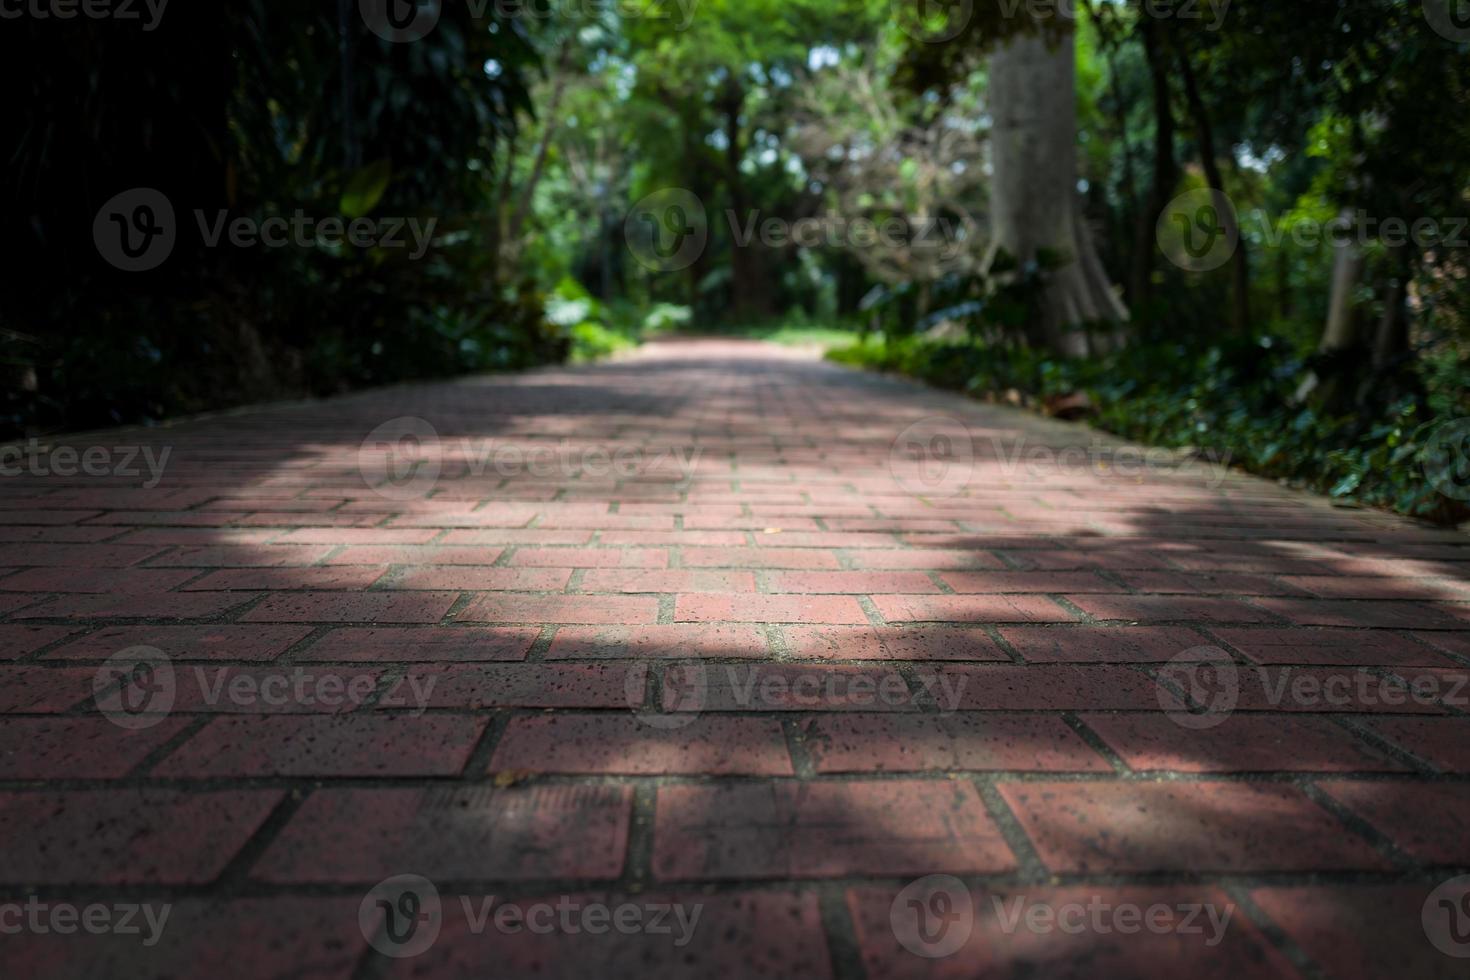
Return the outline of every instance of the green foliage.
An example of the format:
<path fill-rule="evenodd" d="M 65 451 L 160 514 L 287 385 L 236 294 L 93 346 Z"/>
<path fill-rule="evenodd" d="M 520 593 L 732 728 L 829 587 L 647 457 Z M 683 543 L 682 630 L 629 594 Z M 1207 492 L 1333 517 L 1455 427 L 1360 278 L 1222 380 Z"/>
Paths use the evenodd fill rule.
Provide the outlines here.
<path fill-rule="evenodd" d="M 388 188 L 392 172 L 391 161 L 384 159 L 364 167 L 350 176 L 346 182 L 340 201 L 339 208 L 344 215 L 351 218 L 361 217 L 370 213 L 383 197 Z"/>
<path fill-rule="evenodd" d="M 829 359 L 848 365 L 903 374 L 978 397 L 1043 407 L 1049 399 L 1086 391 L 1095 408 L 1097 426 L 1143 444 L 1200 450 L 1253 473 L 1286 480 L 1340 498 L 1436 521 L 1455 522 L 1470 517 L 1464 504 L 1441 496 L 1430 483 L 1421 464 L 1436 425 L 1464 415 L 1470 384 L 1470 361 L 1445 350 L 1427 362 L 1433 366 L 1422 375 L 1428 398 L 1400 397 L 1372 420 L 1356 415 L 1330 416 L 1294 402 L 1293 394 L 1307 366 L 1307 358 L 1277 338 L 1195 347 L 1160 341 L 1138 344 L 1104 357 L 1085 360 L 1058 359 L 1038 350 L 968 343 L 946 344 L 909 337 L 893 340 L 874 338 L 828 353 Z"/>
<path fill-rule="evenodd" d="M 148 32 L 24 17 L 0 32 L 0 74 L 7 88 L 0 232 L 13 247 L 0 309 L 0 431 L 18 432 L 136 422 L 261 399 L 337 392 L 359 386 L 478 370 L 520 367 L 566 356 L 568 333 L 545 322 L 541 292 L 514 270 L 500 269 L 484 229 L 495 204 L 495 155 L 529 107 L 527 82 L 538 61 L 526 32 L 490 6 L 485 17 L 447 3 L 437 29 L 416 44 L 392 44 L 373 35 L 356 13 L 339 25 L 334 6 L 279 0 L 245 0 L 221 6 L 176 5 Z M 177 242 L 164 264 L 148 272 L 121 272 L 103 261 L 92 239 L 92 219 L 109 197 L 133 187 L 155 188 L 168 198 L 176 214 Z M 195 214 L 259 223 L 272 219 L 348 222 L 365 216 L 423 228 L 422 249 L 323 243 L 320 234 L 273 247 L 207 244 Z"/>
<path fill-rule="evenodd" d="M 595 322 L 588 321 L 575 325 L 572 329 L 572 361 L 577 362 L 587 362 L 601 359 L 636 346 L 635 342 L 624 335 L 610 330 Z"/>

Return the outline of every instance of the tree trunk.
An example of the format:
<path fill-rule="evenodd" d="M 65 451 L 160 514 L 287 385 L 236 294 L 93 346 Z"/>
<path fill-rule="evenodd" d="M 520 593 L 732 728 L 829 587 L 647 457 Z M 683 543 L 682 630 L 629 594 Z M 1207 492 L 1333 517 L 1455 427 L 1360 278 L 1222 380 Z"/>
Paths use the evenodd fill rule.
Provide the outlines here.
<path fill-rule="evenodd" d="M 744 245 L 731 240 L 731 275 L 732 307 L 737 316 L 755 318 L 767 316 L 771 311 L 771 285 L 764 276 L 763 247 L 757 235 Z M 741 166 L 744 154 L 740 116 L 744 108 L 745 94 L 739 83 L 731 80 L 722 107 L 726 117 L 726 175 L 732 212 L 737 225 L 754 220 Z"/>
<path fill-rule="evenodd" d="M 1364 254 L 1359 244 L 1345 237 L 1335 248 L 1328 315 L 1322 339 L 1318 350 L 1320 354 L 1333 354 L 1345 351 L 1358 343 L 1358 323 L 1353 301 L 1353 295 L 1361 279 L 1364 266 Z M 1326 402 L 1336 402 L 1340 386 L 1330 377 L 1325 381 L 1314 372 L 1306 378 L 1296 392 L 1296 399 L 1300 402 L 1313 395 Z M 1346 207 L 1341 213 L 1341 221 L 1350 221 L 1354 212 Z"/>
<path fill-rule="evenodd" d="M 1157 225 L 1178 182 L 1179 172 L 1174 146 L 1176 126 L 1173 111 L 1167 65 L 1158 40 L 1158 27 L 1153 19 L 1144 17 L 1139 26 L 1152 81 L 1154 114 L 1156 122 L 1152 181 L 1146 207 L 1137 217 L 1130 282 L 1130 299 L 1135 310 L 1141 310 L 1146 317 L 1152 292 L 1152 281 L 1156 252 Z"/>
<path fill-rule="evenodd" d="M 1353 303 L 1353 295 L 1361 278 L 1364 264 L 1363 250 L 1354 242 L 1346 241 L 1337 246 L 1333 269 L 1328 317 L 1319 350 L 1325 353 L 1339 351 L 1353 346 L 1357 341 L 1356 319 Z M 1344 210 L 1341 215 L 1344 220 L 1351 219 L 1351 210 Z"/>
<path fill-rule="evenodd" d="M 1283 247 L 1278 247 L 1276 251 L 1277 303 L 1279 316 L 1284 320 L 1290 319 L 1294 313 L 1294 304 L 1291 290 L 1290 277 L 1290 263 L 1288 251 Z"/>
<path fill-rule="evenodd" d="M 1375 334 L 1372 358 L 1372 366 L 1376 375 L 1387 371 L 1395 360 L 1409 350 L 1408 319 L 1406 305 L 1409 282 L 1413 274 L 1413 258 L 1410 248 L 1402 245 L 1390 251 L 1393 275 L 1384 303 L 1384 310 Z"/>
<path fill-rule="evenodd" d="M 1181 49 L 1179 56 L 1181 75 L 1196 130 L 1200 158 L 1209 188 L 1219 194 L 1227 197 L 1215 147 L 1213 129 L 1200 94 L 1188 53 Z M 1244 335 L 1250 332 L 1249 291 L 1249 258 L 1246 240 L 1240 233 L 1236 214 L 1233 209 L 1222 209 L 1219 216 L 1225 231 L 1237 242 L 1232 258 L 1233 327 L 1237 334 Z"/>
<path fill-rule="evenodd" d="M 1045 273 L 1045 285 L 1039 298 L 1035 333 L 1049 349 L 1064 356 L 1083 356 L 1089 351 L 1087 337 L 1076 327 L 1104 323 L 1116 327 L 1127 319 L 1127 311 L 1109 284 L 1082 215 L 1077 189 L 1075 71 L 1075 38 L 1070 29 L 1056 47 L 1035 36 L 1016 37 L 997 50 L 990 59 L 993 173 L 991 196 L 992 244 L 987 268 L 1001 249 L 1024 265 L 1049 252 L 1063 264 Z"/>
<path fill-rule="evenodd" d="M 502 249 L 505 238 L 505 224 L 508 217 L 507 211 L 512 189 L 513 169 L 516 152 L 518 131 L 513 130 L 506 139 L 506 148 L 505 159 L 497 190 L 495 209 L 488 223 L 489 238 L 486 244 L 486 250 L 494 266 L 495 279 L 499 278 L 500 270 L 507 265 L 502 259 Z"/>

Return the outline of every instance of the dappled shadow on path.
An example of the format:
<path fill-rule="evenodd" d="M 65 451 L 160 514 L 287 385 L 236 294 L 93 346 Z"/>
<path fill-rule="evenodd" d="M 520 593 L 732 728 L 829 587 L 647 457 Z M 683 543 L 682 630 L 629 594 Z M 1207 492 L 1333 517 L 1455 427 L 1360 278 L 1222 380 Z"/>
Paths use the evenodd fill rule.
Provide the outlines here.
<path fill-rule="evenodd" d="M 1287 952 L 1335 962 L 1322 932 L 1351 926 L 1366 893 L 1424 891 L 1464 866 L 1465 696 L 1455 685 L 1470 664 L 1470 551 L 1462 537 L 1371 512 L 1347 511 L 1193 459 L 1139 454 L 1107 436 L 745 343 L 691 340 L 597 367 L 405 387 L 68 442 L 77 448 L 148 446 L 159 475 L 23 476 L 0 484 L 0 636 L 8 642 L 0 778 L 7 781 L 6 882 L 99 894 L 136 886 L 181 899 L 182 929 L 155 950 L 28 940 L 20 961 L 166 970 L 201 948 L 238 949 L 243 932 L 328 975 L 356 969 L 383 927 L 355 919 L 367 889 L 391 873 L 428 874 L 447 898 L 445 934 L 415 971 L 450 974 L 509 964 L 524 972 L 692 975 L 735 956 L 776 976 L 869 975 L 1291 973 Z M 595 893 L 708 902 L 708 918 L 688 947 L 655 935 L 475 935 L 456 898 L 491 893 L 520 900 Z M 1004 927 L 1008 904 L 1239 904 L 1221 947 L 1193 934 Z M 900 889 L 929 873 L 959 876 L 977 913 L 970 940 L 932 960 L 905 948 Z M 263 803 L 256 821 L 180 815 L 179 804 L 224 791 Z M 117 669 L 109 657 L 151 647 L 176 677 L 170 705 L 151 702 L 156 674 Z M 1425 965 L 1426 938 L 1395 912 L 1384 943 Z M 83 831 L 101 815 L 124 838 L 164 842 L 127 851 Z M 157 725 L 115 726 L 137 698 Z M 1215 701 L 1222 669 L 1236 685 L 1228 712 Z M 458 794 L 448 816 L 425 803 L 440 788 Z M 1312 915 L 1292 912 L 1296 893 L 1312 896 Z"/>

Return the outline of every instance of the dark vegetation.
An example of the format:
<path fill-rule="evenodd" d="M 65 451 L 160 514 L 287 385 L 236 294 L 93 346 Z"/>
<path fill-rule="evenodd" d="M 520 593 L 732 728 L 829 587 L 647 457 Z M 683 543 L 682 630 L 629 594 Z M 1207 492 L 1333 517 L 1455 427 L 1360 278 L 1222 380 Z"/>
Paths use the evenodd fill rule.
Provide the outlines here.
<path fill-rule="evenodd" d="M 1168 7 L 1131 0 L 1028 4 L 923 5 L 874 0 L 702 0 L 698 3 L 443 2 L 435 28 L 411 43 L 389 42 L 370 29 L 356 0 L 241 0 L 227 4 L 172 4 L 154 29 L 107 20 L 7 19 L 0 36 L 3 81 L 5 290 L 0 291 L 0 425 L 8 436 L 136 422 L 253 401 L 609 354 L 662 331 L 743 329 L 799 341 L 847 329 L 856 342 L 832 356 L 1000 400 L 1075 415 L 1141 441 L 1228 452 L 1239 465 L 1352 499 L 1446 522 L 1465 519 L 1459 492 L 1441 492 L 1470 468 L 1470 446 L 1452 425 L 1470 414 L 1470 91 L 1470 35 L 1444 0 L 1247 0 Z M 317 233 L 283 247 L 209 245 L 194 212 L 260 221 L 272 217 L 433 223 L 422 250 L 336 243 Z M 139 186 L 161 190 L 177 213 L 178 239 L 166 263 L 148 272 L 121 272 L 99 254 L 92 223 L 113 196 Z M 668 206 L 671 188 L 691 196 L 693 208 Z M 1049 152 L 1026 159 L 1022 132 Z M 699 246 L 670 261 L 690 233 Z"/>

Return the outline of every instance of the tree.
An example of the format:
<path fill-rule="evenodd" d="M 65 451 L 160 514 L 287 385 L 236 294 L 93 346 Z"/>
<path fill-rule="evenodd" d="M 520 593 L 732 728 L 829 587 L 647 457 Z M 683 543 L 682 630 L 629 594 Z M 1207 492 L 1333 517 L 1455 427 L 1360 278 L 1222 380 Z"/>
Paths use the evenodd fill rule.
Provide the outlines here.
<path fill-rule="evenodd" d="M 1039 281 L 1031 342 L 1061 355 L 1078 355 L 1119 344 L 1128 312 L 1106 275 L 1078 196 L 1075 10 L 1063 3 L 1051 19 L 1009 15 L 1000 5 L 978 5 L 950 39 L 938 44 L 924 37 L 925 23 L 910 26 L 910 33 L 921 40 L 910 46 L 905 78 L 917 91 L 942 92 L 947 82 L 988 54 L 991 182 L 989 211 L 992 273 L 1010 275 L 1017 271 Z"/>
<path fill-rule="evenodd" d="M 990 198 L 992 256 L 1004 253 L 1023 265 L 1041 266 L 1046 277 L 1037 302 L 1036 340 L 1058 354 L 1077 356 L 1089 352 L 1088 337 L 1077 328 L 1101 325 L 1110 344 L 1128 313 L 1107 278 L 1081 211 L 1077 188 L 1074 32 L 1069 25 L 1053 38 L 1026 33 L 1004 42 L 990 58 L 991 157 L 993 170 Z"/>

